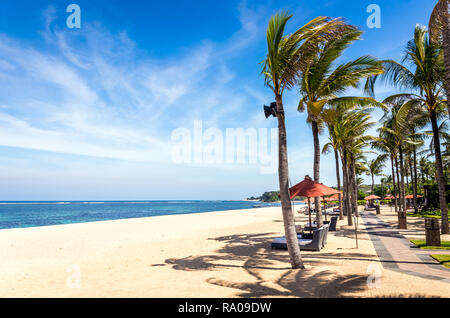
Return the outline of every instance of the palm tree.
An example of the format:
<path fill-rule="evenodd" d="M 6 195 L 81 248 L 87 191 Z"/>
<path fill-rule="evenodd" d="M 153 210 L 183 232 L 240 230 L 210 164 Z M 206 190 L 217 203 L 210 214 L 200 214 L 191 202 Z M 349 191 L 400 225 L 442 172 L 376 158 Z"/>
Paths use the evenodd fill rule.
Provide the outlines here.
<path fill-rule="evenodd" d="M 414 141 L 415 133 L 415 125 L 410 123 L 413 117 L 414 119 L 414 112 L 411 111 L 415 105 L 402 96 L 394 95 L 385 99 L 383 102 L 390 107 L 390 111 L 386 111 L 382 119 L 383 126 L 379 130 L 381 139 L 385 139 L 394 146 L 399 155 L 394 157 L 397 173 L 397 177 L 399 188 L 399 209 L 406 214 L 407 209 L 405 195 L 406 195 L 405 182 L 405 162 L 404 158 L 410 146 L 416 146 L 421 143 Z"/>
<path fill-rule="evenodd" d="M 435 43 L 442 43 L 443 51 L 444 51 L 445 79 L 447 98 L 447 109 L 449 117 L 450 115 L 450 25 L 449 21 L 450 17 L 449 10 L 450 0 L 439 0 L 434 9 L 431 15 L 429 23 L 430 36 L 431 40 Z"/>
<path fill-rule="evenodd" d="M 385 177 L 380 179 L 381 184 L 386 187 L 386 191 L 388 191 L 384 194 L 390 193 L 388 194 L 392 194 L 393 192 L 393 180 L 392 175 L 385 175 Z"/>
<path fill-rule="evenodd" d="M 350 179 L 350 164 L 352 153 L 354 157 L 354 145 L 360 143 L 368 143 L 372 138 L 363 134 L 375 124 L 369 121 L 370 117 L 368 110 L 354 109 L 346 109 L 343 103 L 335 105 L 335 107 L 324 110 L 322 117 L 325 122 L 331 123 L 332 133 L 335 142 L 335 146 L 339 151 L 341 158 L 343 176 L 344 210 L 348 220 L 348 225 L 353 225 L 352 212 L 357 209 L 355 192 Z"/>
<path fill-rule="evenodd" d="M 358 174 L 366 171 L 362 162 L 366 160 L 366 159 L 363 153 L 363 149 L 367 144 L 368 141 L 371 140 L 372 136 L 356 136 L 351 144 L 351 147 L 349 152 L 350 154 L 349 178 L 351 191 L 352 206 L 354 215 L 359 216 L 358 207 L 358 181 L 357 183 Z"/>
<path fill-rule="evenodd" d="M 392 193 L 394 197 L 394 202 L 395 212 L 397 212 L 397 194 L 400 192 L 398 188 L 398 183 L 396 182 L 396 178 L 394 161 L 396 160 L 397 156 L 397 150 L 393 136 L 386 133 L 383 137 L 375 138 L 371 145 L 372 148 L 377 150 L 382 153 L 388 154 L 390 158 L 391 164 L 391 169 L 392 189 Z"/>
<path fill-rule="evenodd" d="M 376 158 L 366 162 L 367 172 L 366 174 L 371 176 L 371 194 L 374 194 L 374 177 L 382 174 L 385 167 L 384 163 L 387 158 L 387 154 L 383 154 L 376 157 Z"/>
<path fill-rule="evenodd" d="M 341 191 L 341 181 L 339 165 L 339 150 L 336 143 L 337 142 L 333 134 L 333 128 L 331 120 L 327 125 L 328 129 L 330 142 L 324 145 L 322 152 L 322 154 L 327 154 L 331 151 L 330 149 L 332 148 L 334 153 L 336 170 L 337 188 L 337 190 Z M 342 220 L 344 219 L 343 209 L 342 202 L 342 197 L 341 193 L 338 194 L 339 210 L 339 219 Z"/>
<path fill-rule="evenodd" d="M 408 145 L 406 145 L 406 149 L 409 154 L 408 163 L 409 161 L 409 168 L 411 175 L 411 182 L 413 194 L 413 204 L 415 213 L 418 213 L 417 199 L 418 189 L 417 163 L 417 148 L 422 146 L 423 144 L 424 133 L 420 132 L 416 132 L 417 127 L 421 126 L 420 122 L 423 117 L 419 112 L 414 111 L 410 111 L 409 115 L 409 129 L 410 133 L 409 137 L 412 142 Z"/>
<path fill-rule="evenodd" d="M 442 233 L 449 233 L 448 210 L 445 191 L 445 183 L 437 117 L 440 110 L 446 105 L 442 95 L 443 62 L 443 56 L 442 51 L 436 43 L 431 42 L 427 34 L 427 30 L 422 26 L 416 26 L 414 34 L 414 39 L 408 42 L 405 55 L 403 62 L 408 62 L 415 67 L 414 72 L 401 64 L 391 60 L 383 61 L 385 69 L 385 73 L 379 76 L 375 76 L 368 80 L 366 84 L 366 90 L 373 95 L 374 85 L 378 77 L 387 80 L 396 87 L 414 92 L 409 94 L 401 94 L 391 97 L 391 99 L 405 98 L 409 100 L 405 104 L 409 109 L 414 108 L 423 108 L 427 112 L 432 127 L 434 142 L 434 150 L 436 170 L 436 176 L 439 192 L 439 199 L 442 218 Z M 400 151 L 400 164 L 403 165 L 402 151 Z"/>
<path fill-rule="evenodd" d="M 289 193 L 289 183 L 287 141 L 284 110 L 282 98 L 285 89 L 290 89 L 296 84 L 300 72 L 304 69 L 304 65 L 317 50 L 320 44 L 327 40 L 339 35 L 342 29 L 346 28 L 344 23 L 340 20 L 332 20 L 326 17 L 319 17 L 309 22 L 292 34 L 284 37 L 284 32 L 286 24 L 292 15 L 286 12 L 280 12 L 271 17 L 266 33 L 268 53 L 263 65 L 262 73 L 265 78 L 265 85 L 274 92 L 276 103 L 276 112 L 278 123 L 278 140 L 279 162 L 278 170 L 280 190 L 280 195 L 286 240 L 292 268 L 304 268 L 300 253 Z"/>
<path fill-rule="evenodd" d="M 398 116 L 398 111 L 402 104 L 402 101 L 396 103 L 390 103 L 391 110 L 385 113 L 382 119 L 383 126 L 377 130 L 380 132 L 380 139 L 388 140 L 392 142 L 399 155 L 394 157 L 397 177 L 398 182 L 399 196 L 399 207 L 400 211 L 406 212 L 405 188 L 404 183 L 403 154 L 403 146 L 405 142 L 405 135 L 403 134 L 403 130 L 405 122 L 402 121 L 403 117 Z M 400 160 L 400 170 L 399 168 L 398 163 Z"/>
<path fill-rule="evenodd" d="M 427 157 L 421 157 L 419 161 L 419 169 L 421 173 L 422 179 L 422 183 L 424 183 L 430 179 L 433 179 L 435 175 L 435 168 L 434 164 L 427 159 Z"/>
<path fill-rule="evenodd" d="M 355 105 L 365 105 L 376 102 L 376 101 L 368 97 L 356 97 L 352 96 L 342 97 L 338 97 L 339 94 L 344 93 L 347 88 L 352 87 L 357 87 L 360 81 L 374 75 L 382 73 L 383 69 L 381 64 L 377 59 L 370 56 L 363 56 L 357 59 L 333 68 L 333 64 L 354 41 L 359 40 L 362 32 L 354 27 L 348 25 L 348 29 L 344 31 L 340 37 L 326 42 L 312 58 L 301 74 L 299 84 L 299 91 L 302 96 L 299 102 L 298 110 L 302 112 L 307 110 L 308 116 L 308 121 L 311 125 L 314 143 L 314 180 L 320 182 L 320 150 L 319 133 L 322 121 L 320 116 L 325 106 L 338 103 L 348 105 L 348 107 L 355 107 Z M 321 227 L 322 219 L 319 197 L 315 201 L 317 215 L 317 224 Z"/>
<path fill-rule="evenodd" d="M 384 106 L 372 99 L 366 99 L 362 102 L 363 98 L 359 98 L 360 106 L 357 104 L 349 105 L 348 99 L 342 98 L 341 99 L 337 99 L 331 103 L 322 111 L 320 119 L 325 123 L 328 129 L 329 139 L 331 141 L 323 146 L 322 155 L 331 152 L 331 148 L 333 149 L 335 157 L 337 184 L 338 182 L 338 190 L 341 190 L 339 167 L 339 159 L 342 155 L 340 147 L 341 136 L 336 135 L 335 125 L 343 120 L 345 113 L 352 110 L 359 111 L 367 111 L 374 107 Z M 343 170 L 344 178 L 344 184 L 346 176 L 350 183 L 354 182 L 354 186 L 350 185 L 345 185 L 344 192 L 350 191 L 350 186 L 352 186 L 354 194 L 350 195 L 353 203 L 349 205 L 346 201 L 346 196 L 343 197 L 344 201 L 344 205 L 343 207 L 341 195 L 339 195 L 340 220 L 344 219 L 344 211 L 351 209 L 357 214 L 357 197 L 358 187 L 357 176 L 366 170 L 360 162 L 363 161 L 364 157 L 357 146 L 363 146 L 365 143 L 356 143 L 357 139 L 355 139 L 352 152 L 353 156 L 353 165 L 349 171 L 349 169 Z"/>

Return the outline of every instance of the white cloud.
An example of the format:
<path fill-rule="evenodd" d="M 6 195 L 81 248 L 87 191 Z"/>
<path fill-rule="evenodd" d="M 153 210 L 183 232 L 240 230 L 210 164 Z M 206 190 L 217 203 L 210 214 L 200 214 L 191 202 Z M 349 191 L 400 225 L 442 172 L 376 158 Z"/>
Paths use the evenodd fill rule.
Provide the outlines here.
<path fill-rule="evenodd" d="M 227 67 L 224 55 L 244 47 L 254 39 L 255 26 L 245 7 L 241 7 L 242 28 L 225 45 L 203 42 L 183 54 L 162 59 L 154 59 L 143 54 L 124 31 L 113 35 L 97 23 L 84 23 L 80 32 L 72 33 L 53 24 L 57 16 L 54 8 L 49 7 L 43 14 L 45 26 L 41 36 L 46 40 L 44 48 L 38 48 L 4 35 L 0 39 L 0 92 L 0 145 L 73 154 L 142 161 L 167 161 L 171 130 L 179 126 L 190 124 L 196 119 L 205 119 L 210 125 L 217 126 L 224 125 L 227 121 L 222 122 L 223 117 L 230 113 L 237 112 L 248 101 L 243 94 L 236 94 L 236 88 L 230 83 L 235 74 Z"/>

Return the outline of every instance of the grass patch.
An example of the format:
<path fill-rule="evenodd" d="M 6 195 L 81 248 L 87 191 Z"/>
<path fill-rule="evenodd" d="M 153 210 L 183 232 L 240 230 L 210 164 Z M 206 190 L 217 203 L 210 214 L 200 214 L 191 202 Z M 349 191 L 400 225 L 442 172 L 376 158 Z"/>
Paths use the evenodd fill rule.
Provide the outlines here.
<path fill-rule="evenodd" d="M 411 243 L 422 249 L 435 249 L 450 250 L 450 241 L 441 241 L 441 246 L 427 246 L 425 240 L 411 240 Z"/>
<path fill-rule="evenodd" d="M 450 255 L 446 255 L 432 254 L 430 256 L 439 262 L 439 263 L 448 268 L 450 268 Z"/>
<path fill-rule="evenodd" d="M 441 210 L 436 210 L 438 211 L 419 211 L 418 213 L 410 212 L 409 211 L 408 216 L 411 216 L 417 218 L 426 218 L 441 219 Z M 450 214 L 448 218 L 450 222 Z"/>
<path fill-rule="evenodd" d="M 440 213 L 438 214 L 428 214 L 425 212 L 421 213 L 421 212 L 418 213 L 410 212 L 406 214 L 408 215 L 407 216 L 413 217 L 426 218 L 434 218 L 441 219 L 441 217 Z M 449 215 L 449 219 L 450 221 L 450 217 Z"/>

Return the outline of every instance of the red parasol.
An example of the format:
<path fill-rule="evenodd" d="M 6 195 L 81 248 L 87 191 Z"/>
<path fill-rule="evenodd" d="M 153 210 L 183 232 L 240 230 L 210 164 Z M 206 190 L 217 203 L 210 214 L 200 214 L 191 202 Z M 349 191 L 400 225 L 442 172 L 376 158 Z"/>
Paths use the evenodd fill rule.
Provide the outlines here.
<path fill-rule="evenodd" d="M 406 194 L 405 199 L 413 199 L 414 197 L 412 194 L 411 195 L 407 195 Z M 419 195 L 415 196 L 418 198 L 422 198 L 424 196 Z"/>
<path fill-rule="evenodd" d="M 312 228 L 310 202 L 310 197 L 321 197 L 331 195 L 338 193 L 342 193 L 340 191 L 333 189 L 320 183 L 314 181 L 307 175 L 304 180 L 289 189 L 291 199 L 296 198 L 294 197 L 300 196 L 307 197 L 308 201 L 309 220 L 310 228 L 310 233 L 312 233 Z M 326 212 L 325 215 L 326 218 Z"/>
<path fill-rule="evenodd" d="M 381 197 L 374 195 L 370 195 L 364 198 L 364 199 L 368 201 L 371 200 L 381 199 Z"/>
<path fill-rule="evenodd" d="M 341 194 L 341 192 L 337 193 L 331 196 L 325 198 L 324 200 L 329 202 L 330 201 L 334 201 L 339 200 L 339 194 Z"/>
<path fill-rule="evenodd" d="M 291 199 L 292 199 L 298 196 L 301 196 L 309 198 L 314 197 L 321 197 L 341 193 L 340 191 L 329 187 L 320 183 L 314 181 L 307 175 L 303 181 L 294 186 L 289 189 Z"/>

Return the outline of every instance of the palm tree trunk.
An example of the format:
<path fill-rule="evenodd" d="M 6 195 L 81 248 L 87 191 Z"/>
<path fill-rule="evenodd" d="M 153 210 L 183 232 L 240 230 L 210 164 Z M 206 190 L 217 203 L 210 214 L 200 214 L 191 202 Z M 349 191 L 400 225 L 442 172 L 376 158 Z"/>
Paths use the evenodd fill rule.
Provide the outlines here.
<path fill-rule="evenodd" d="M 417 178 L 416 159 L 416 150 L 414 145 L 413 150 L 413 158 L 414 159 L 410 160 L 411 180 L 413 191 L 413 204 L 415 213 L 419 212 L 418 211 L 417 202 Z"/>
<path fill-rule="evenodd" d="M 290 258 L 291 265 L 293 269 L 303 269 L 304 267 L 301 256 L 295 225 L 294 216 L 292 212 L 289 190 L 288 158 L 287 149 L 287 137 L 285 123 L 284 112 L 281 95 L 276 95 L 278 127 L 279 132 L 278 136 L 279 148 L 279 165 L 278 169 L 280 190 L 280 196 L 286 241 Z"/>
<path fill-rule="evenodd" d="M 351 187 L 353 214 L 358 217 L 358 212 L 357 193 L 357 186 L 356 177 L 355 160 L 353 154 L 351 154 L 350 157 L 350 181 L 352 186 Z"/>
<path fill-rule="evenodd" d="M 395 212 L 397 212 L 397 200 L 396 196 L 397 196 L 396 184 L 396 180 L 394 168 L 394 162 L 392 154 L 390 157 L 391 163 L 392 174 L 393 188 L 394 204 L 395 208 Z"/>
<path fill-rule="evenodd" d="M 371 193 L 373 196 L 374 192 L 374 175 L 375 174 L 371 173 L 371 178 L 372 182 L 371 187 Z"/>
<path fill-rule="evenodd" d="M 320 182 L 320 150 L 319 133 L 318 124 L 317 122 L 313 120 L 312 123 L 312 129 L 314 144 L 314 165 L 313 169 L 314 177 L 314 181 L 319 182 Z M 316 218 L 317 226 L 318 228 L 322 226 L 322 211 L 320 201 L 320 197 L 316 197 L 314 198 L 316 213 Z"/>
<path fill-rule="evenodd" d="M 344 216 L 347 216 L 350 209 L 347 193 L 348 191 L 348 179 L 347 175 L 348 171 L 346 169 L 344 162 L 343 156 L 343 152 L 341 151 L 340 155 L 341 159 L 343 176 L 343 212 Z"/>
<path fill-rule="evenodd" d="M 446 78 L 445 82 L 447 97 L 447 109 L 449 117 L 450 117 L 450 23 L 447 22 L 447 24 L 443 29 L 443 46 L 444 56 L 445 74 L 445 78 Z"/>
<path fill-rule="evenodd" d="M 433 133 L 434 143 L 435 162 L 436 168 L 436 174 L 439 192 L 439 199 L 442 219 L 441 224 L 441 230 L 442 234 L 449 234 L 448 208 L 446 200 L 445 181 L 444 177 L 440 145 L 439 132 L 437 121 L 437 117 L 435 111 L 432 111 L 430 115 Z"/>
<path fill-rule="evenodd" d="M 399 157 L 400 165 L 400 175 L 401 179 L 400 186 L 401 194 L 401 198 L 402 212 L 403 210 L 406 214 L 407 208 L 406 208 L 405 189 L 405 182 L 404 178 L 405 172 L 404 167 L 403 152 L 402 145 L 399 146 L 399 151 L 400 159 Z"/>
<path fill-rule="evenodd" d="M 342 167 L 344 178 L 344 191 L 345 199 L 347 206 L 347 214 L 348 224 L 349 226 L 353 225 L 352 212 L 352 203 L 350 199 L 350 194 L 349 177 L 347 159 L 347 152 L 345 148 L 344 148 L 342 156 Z"/>
<path fill-rule="evenodd" d="M 406 187 L 405 191 L 405 195 L 409 188 L 408 175 L 409 175 L 408 162 L 405 157 L 404 168 L 405 166 L 404 172 L 405 170 Z"/>
<path fill-rule="evenodd" d="M 349 207 L 348 208 L 348 203 L 346 193 L 348 185 L 347 186 L 346 177 L 346 171 L 344 171 L 344 167 L 342 167 L 343 177 L 343 193 L 342 197 L 343 207 L 343 213 L 344 217 L 347 216 Z M 341 163 L 343 159 L 341 154 Z"/>
<path fill-rule="evenodd" d="M 399 173 L 399 166 L 397 157 L 395 158 L 396 172 L 397 177 L 398 193 L 398 207 L 399 211 L 402 211 L 402 196 L 401 185 L 401 181 Z"/>
<path fill-rule="evenodd" d="M 340 174 L 339 167 L 339 156 L 338 151 L 339 150 L 335 149 L 334 150 L 335 157 L 336 169 L 337 187 L 340 192 L 341 190 Z M 342 203 L 342 198 L 341 194 L 338 195 L 339 199 L 339 219 L 342 220 L 344 219 Z"/>
<path fill-rule="evenodd" d="M 421 179 L 423 185 L 425 182 L 425 177 L 424 172 L 422 167 L 420 167 Z"/>

